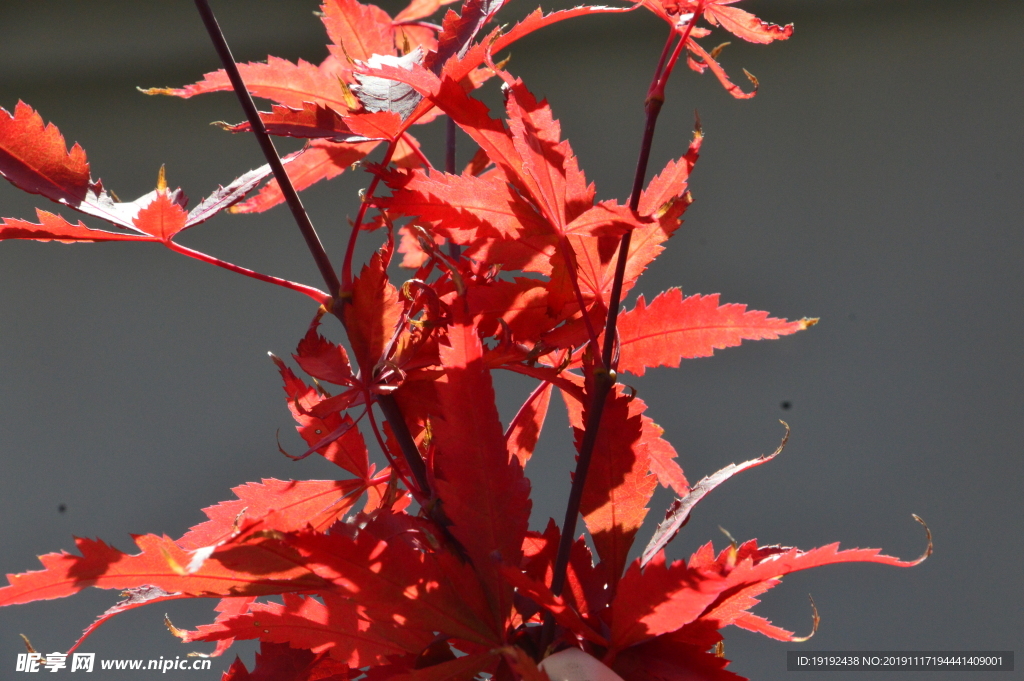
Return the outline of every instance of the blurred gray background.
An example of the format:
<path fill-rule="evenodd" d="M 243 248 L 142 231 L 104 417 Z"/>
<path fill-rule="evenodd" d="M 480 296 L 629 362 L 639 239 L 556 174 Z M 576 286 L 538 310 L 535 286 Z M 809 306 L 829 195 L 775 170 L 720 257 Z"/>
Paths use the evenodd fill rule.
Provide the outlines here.
<path fill-rule="evenodd" d="M 725 545 L 720 525 L 736 537 L 810 548 L 835 541 L 910 558 L 921 553 L 925 536 L 909 514 L 925 517 L 935 534 L 936 555 L 913 570 L 846 564 L 795 574 L 766 596 L 755 612 L 799 633 L 810 630 L 812 593 L 824 621 L 809 644 L 784 644 L 732 628 L 725 630 L 730 669 L 755 679 L 786 679 L 786 650 L 1021 650 L 1024 615 L 1021 484 L 1024 437 L 1023 277 L 1024 3 L 1007 0 L 778 1 L 748 5 L 767 20 L 797 23 L 793 40 L 767 47 L 733 44 L 721 56 L 727 70 L 742 81 L 742 66 L 761 78 L 761 92 L 752 102 L 733 101 L 709 75 L 677 70 L 659 128 L 652 170 L 684 152 L 697 108 L 707 135 L 686 223 L 636 290 L 652 295 L 672 285 L 790 318 L 821 316 L 821 325 L 794 337 L 743 346 L 627 381 L 636 386 L 678 451 L 690 480 L 775 448 L 784 418 L 794 428 L 790 445 L 778 460 L 733 479 L 705 500 L 671 548 L 682 558 L 708 540 Z M 149 244 L 70 245 L 7 242 L 0 249 L 0 573 L 35 570 L 38 554 L 73 548 L 72 536 L 99 537 L 134 553 L 129 533 L 180 534 L 203 518 L 200 508 L 231 497 L 229 488 L 260 477 L 317 478 L 335 474 L 323 460 L 292 463 L 278 454 L 274 435 L 299 448 L 267 350 L 287 356 L 315 310 L 306 298 L 196 263 Z M 218 66 L 191 2 L 5 2 L 0 3 L 0 105 L 9 110 L 22 98 L 87 150 L 94 175 L 125 199 L 152 190 L 160 164 L 195 200 L 261 162 L 253 140 L 211 128 L 210 121 L 243 119 L 227 93 L 187 101 L 143 96 L 134 87 L 181 86 Z M 637 12 L 630 16 L 586 18 L 542 32 L 514 46 L 510 69 L 539 94 L 548 97 L 600 198 L 626 197 L 642 125 L 642 99 L 666 32 L 656 18 Z M 318 62 L 327 54 L 314 0 L 222 0 L 213 3 L 239 60 L 260 60 L 269 54 Z M 317 274 L 285 209 L 258 216 L 223 216 L 185 235 L 182 242 L 260 271 L 318 284 Z M 117 600 L 117 593 L 90 589 L 72 598 L 0 610 L 0 678 L 12 678 L 22 632 L 43 652 L 65 650 L 95 616 Z M 184 647 L 164 630 L 162 615 L 189 629 L 212 619 L 213 600 L 136 609 L 101 628 L 83 648 L 103 658 L 167 658 L 210 646 Z M 531 463 L 535 491 L 534 526 L 563 513 L 571 452 L 563 409 L 554 404 L 543 449 Z M 349 174 L 304 194 L 328 249 L 339 255 L 365 176 Z M 0 190 L 1 215 L 33 219 L 33 207 L 54 208 L 3 183 Z M 502 376 L 502 413 L 509 418 L 530 386 Z M 162 678 L 219 679 L 231 655 L 206 672 L 170 673 Z M 441 127 L 415 131 L 435 155 Z M 94 679 L 156 678 L 155 674 L 94 672 Z M 928 679 L 969 679 L 979 675 L 948 671 Z M 252 645 L 237 647 L 251 666 Z M 533 9 L 523 0 L 507 16 Z"/>

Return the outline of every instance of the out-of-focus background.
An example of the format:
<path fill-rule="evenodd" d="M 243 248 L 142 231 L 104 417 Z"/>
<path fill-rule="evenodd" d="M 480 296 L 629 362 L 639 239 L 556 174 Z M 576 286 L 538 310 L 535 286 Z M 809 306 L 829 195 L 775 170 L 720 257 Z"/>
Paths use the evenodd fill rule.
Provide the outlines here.
<path fill-rule="evenodd" d="M 821 316 L 821 325 L 794 337 L 735 348 L 628 381 L 652 407 L 691 480 L 775 448 L 786 419 L 794 433 L 780 458 L 731 480 L 708 497 L 672 546 L 672 557 L 685 557 L 704 542 L 727 543 L 719 525 L 736 537 L 809 548 L 836 541 L 912 558 L 924 548 L 924 535 L 910 513 L 925 517 L 935 534 L 936 555 L 914 569 L 845 564 L 792 575 L 755 610 L 790 630 L 810 631 L 812 593 L 823 620 L 815 639 L 798 647 L 729 628 L 725 647 L 735 672 L 756 679 L 786 679 L 786 650 L 1014 650 L 1019 653 L 1024 621 L 1021 481 L 1024 443 L 1024 219 L 1024 4 L 1010 0 L 783 0 L 748 4 L 765 19 L 797 24 L 793 40 L 765 47 L 732 42 L 720 59 L 739 81 L 744 66 L 762 80 L 754 101 L 733 101 L 711 76 L 677 70 L 658 131 L 652 170 L 684 152 L 697 108 L 708 136 L 691 185 L 696 199 L 680 232 L 637 288 L 649 296 L 674 285 L 787 317 Z M 99 537 L 132 552 L 131 533 L 181 534 L 236 485 L 266 477 L 313 478 L 334 475 L 324 461 L 289 462 L 278 453 L 274 435 L 298 449 L 268 350 L 287 357 L 315 311 L 308 299 L 140 244 L 70 245 L 7 242 L 0 249 L 0 573 L 38 569 L 37 555 L 73 547 L 72 536 Z M 87 150 L 94 175 L 125 199 L 151 191 L 162 163 L 172 186 L 182 185 L 194 200 L 261 162 L 254 141 L 210 127 L 210 121 L 243 119 L 232 95 L 211 95 L 188 101 L 140 95 L 134 88 L 192 83 L 218 65 L 191 3 L 121 1 L 0 3 L 0 105 L 9 110 L 22 98 Z M 539 94 L 548 97 L 600 198 L 627 196 L 642 124 L 641 102 L 667 30 L 654 17 L 637 12 L 626 16 L 585 18 L 539 33 L 515 46 L 509 68 Z M 239 61 L 275 55 L 318 62 L 327 54 L 314 0 L 223 0 L 213 3 Z M 317 284 L 316 272 L 285 209 L 258 216 L 222 216 L 184 236 L 182 242 L 257 270 Z M 118 594 L 92 589 L 68 599 L 0 610 L 0 676 L 12 679 L 23 632 L 41 652 L 63 651 Z M 101 659 L 175 657 L 206 646 L 185 647 L 165 631 L 162 614 L 188 629 L 212 619 L 213 600 L 137 609 L 102 627 L 83 648 Z M 562 409 L 554 404 L 543 449 L 530 464 L 535 488 L 534 525 L 562 515 L 572 450 Z M 328 248 L 338 254 L 366 175 L 348 174 L 308 191 L 304 198 Z M 2 183 L 0 215 L 30 219 L 45 202 Z M 529 388 L 526 383 L 502 378 L 506 419 Z M 173 672 L 162 678 L 218 679 L 230 655 L 208 672 Z M 432 154 L 438 152 L 441 126 L 416 131 Z M 91 679 L 156 678 L 155 674 L 96 671 Z M 929 679 L 971 679 L 976 675 L 952 670 Z M 237 647 L 250 666 L 253 646 Z"/>

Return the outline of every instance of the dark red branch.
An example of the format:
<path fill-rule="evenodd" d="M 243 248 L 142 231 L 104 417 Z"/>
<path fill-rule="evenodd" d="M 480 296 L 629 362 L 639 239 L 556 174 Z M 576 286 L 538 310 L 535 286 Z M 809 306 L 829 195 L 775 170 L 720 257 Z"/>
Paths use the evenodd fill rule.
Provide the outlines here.
<path fill-rule="evenodd" d="M 207 0 L 195 0 L 196 6 L 255 135 L 266 158 L 269 163 L 311 253 L 327 285 L 332 298 L 337 300 L 342 290 L 341 283 L 289 177 L 242 79 L 228 45 Z M 379 396 L 378 401 L 423 495 L 429 498 L 430 492 L 424 464 L 397 403 L 390 396 Z M 353 230 L 345 262 L 347 287 L 351 287 L 351 255 L 368 203 L 364 202 Z M 383 165 L 389 163 L 397 142 L 391 144 Z M 373 194 L 379 180 L 378 174 L 371 185 L 367 199 Z M 344 327 L 344 320 L 339 306 L 335 306 L 334 312 Z"/>
<path fill-rule="evenodd" d="M 575 533 L 583 491 L 600 428 L 604 407 L 617 378 L 612 364 L 617 332 L 617 321 L 626 266 L 631 240 L 631 232 L 627 232 L 622 238 L 618 252 L 605 329 L 605 337 L 598 367 L 594 370 L 593 392 L 590 408 L 587 412 L 583 439 L 581 443 L 553 572 L 551 590 L 556 595 L 561 595 L 565 585 L 568 564 Z M 629 204 L 630 210 L 637 211 L 646 176 L 656 123 L 664 101 L 664 92 L 668 77 L 686 44 L 700 11 L 699 5 L 670 57 L 665 60 L 676 33 L 670 34 L 658 64 L 645 102 L 646 120 Z M 546 612 L 542 637 L 545 647 L 553 640 L 554 619 Z"/>
<path fill-rule="evenodd" d="M 341 289 L 338 277 L 301 201 L 288 176 L 278 153 L 259 116 L 258 111 L 243 81 L 225 38 L 207 0 L 195 0 L 195 4 L 201 16 L 208 33 L 266 159 L 271 168 L 289 207 L 332 297 L 337 297 Z"/>
<path fill-rule="evenodd" d="M 377 401 L 394 434 L 397 441 L 423 498 L 431 497 L 431 491 L 424 462 L 408 428 L 400 408 L 396 400 L 391 395 L 378 395 Z"/>
<path fill-rule="evenodd" d="M 457 162 L 456 154 L 457 148 L 457 127 L 455 122 L 449 115 L 446 119 L 446 141 L 445 172 L 449 174 L 455 174 Z M 461 249 L 458 244 L 451 242 L 448 245 L 449 256 L 457 262 L 461 255 Z"/>
<path fill-rule="evenodd" d="M 373 177 L 367 190 L 361 196 L 361 204 L 350 234 L 342 266 L 342 276 L 341 280 L 342 290 L 346 299 L 351 294 L 354 283 L 352 275 L 352 262 L 354 257 L 357 240 L 374 195 L 381 180 L 381 173 L 374 173 Z M 396 151 L 399 138 L 395 138 L 389 145 L 380 166 L 385 169 L 390 163 Z"/>
<path fill-rule="evenodd" d="M 169 241 L 165 243 L 169 249 L 197 260 L 223 268 L 229 271 L 261 281 L 273 284 L 299 292 L 311 298 L 321 305 L 330 302 L 330 296 L 319 289 L 276 277 L 264 274 L 248 269 L 181 245 L 173 241 Z"/>

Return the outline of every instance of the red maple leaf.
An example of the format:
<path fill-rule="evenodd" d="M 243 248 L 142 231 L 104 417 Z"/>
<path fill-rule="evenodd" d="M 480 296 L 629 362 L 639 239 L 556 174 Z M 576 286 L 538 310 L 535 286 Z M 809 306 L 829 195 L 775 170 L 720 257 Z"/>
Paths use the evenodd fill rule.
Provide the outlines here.
<path fill-rule="evenodd" d="M 63 597 L 91 586 L 109 589 L 130 589 L 148 586 L 157 587 L 168 593 L 179 593 L 202 597 L 271 594 L 292 591 L 315 591 L 326 583 L 307 568 L 281 555 L 272 555 L 257 551 L 242 551 L 252 558 L 252 572 L 233 570 L 216 561 L 207 561 L 197 570 L 188 569 L 194 557 L 166 536 L 140 535 L 133 538 L 141 552 L 133 555 L 125 554 L 101 541 L 78 538 L 75 542 L 82 556 L 76 556 L 65 552 L 49 554 L 40 557 L 44 570 L 8 576 L 10 585 L 0 589 L 0 606 Z"/>
<path fill-rule="evenodd" d="M 217 621 L 213 624 L 200 626 L 196 631 L 176 631 L 183 642 L 246 640 L 258 639 L 264 642 L 289 644 L 295 647 L 305 648 L 318 655 L 325 652 L 338 661 L 353 668 L 384 663 L 388 656 L 405 653 L 405 648 L 385 638 L 377 636 L 370 623 L 360 616 L 356 602 L 338 593 L 328 592 L 320 596 L 323 602 L 312 597 L 284 594 L 282 603 L 251 603 L 245 611 Z M 430 640 L 422 636 L 417 641 L 413 636 L 407 645 L 424 647 Z"/>
<path fill-rule="evenodd" d="M 510 456 L 494 401 L 490 373 L 483 361 L 483 347 L 475 327 L 463 320 L 448 327 L 448 347 L 441 346 L 440 356 L 446 377 L 439 387 L 440 417 L 434 424 L 437 452 L 434 458 L 434 473 L 443 513 L 452 522 L 451 530 L 481 574 L 498 621 L 508 619 L 512 604 L 512 591 L 499 574 L 499 564 L 518 565 L 530 514 L 530 487 L 518 458 Z M 455 415 L 471 414 L 472 418 L 459 418 Z"/>
<path fill-rule="evenodd" d="M 321 6 L 330 55 L 319 65 L 276 59 L 237 66 L 251 95 L 272 101 L 271 109 L 227 128 L 307 139 L 285 169 L 297 190 L 338 175 L 386 141 L 383 161 L 360 164 L 371 174 L 338 277 L 310 224 L 301 225 L 331 294 L 243 269 L 175 243 L 175 236 L 221 211 L 256 212 L 285 200 L 275 179 L 246 203 L 238 203 L 270 173 L 267 167 L 252 171 L 214 192 L 189 213 L 182 190 L 168 190 L 162 170 L 155 191 L 123 203 L 92 178 L 85 153 L 24 103 L 0 115 L 0 173 L 17 186 L 122 229 L 105 232 L 39 210 L 39 224 L 9 218 L 0 223 L 0 239 L 155 242 L 192 257 L 302 292 L 321 304 L 292 355 L 307 380 L 273 356 L 305 451 L 293 460 L 317 453 L 338 466 L 334 480 L 263 480 L 234 487 L 235 498 L 205 509 L 207 518 L 181 537 L 135 536 L 139 552 L 131 555 L 98 540 L 77 539 L 79 555 L 62 552 L 41 556 L 42 570 L 9 576 L 0 605 L 63 597 L 90 586 L 124 590 L 123 598 L 88 627 L 77 644 L 121 611 L 179 598 L 218 598 L 214 622 L 188 631 L 167 627 L 185 643 L 214 642 L 219 656 L 237 639 L 262 642 L 252 672 L 236 659 L 223 681 L 474 681 L 554 681 L 565 660 L 630 681 L 738 680 L 711 650 L 729 624 L 788 642 L 800 639 L 752 612 L 760 597 L 788 573 L 839 562 L 870 562 L 903 567 L 918 564 L 865 549 L 839 550 L 837 543 L 809 551 L 747 542 L 716 552 L 706 543 L 687 561 L 668 561 L 664 550 L 701 500 L 736 474 L 767 462 L 780 452 L 725 467 L 691 486 L 646 403 L 617 382 L 619 371 L 641 375 L 750 340 L 773 339 L 807 328 L 818 320 L 789 321 L 673 288 L 618 314 L 620 302 L 663 250 L 692 200 L 687 186 L 703 140 L 699 119 L 689 148 L 643 186 L 644 160 L 629 202 L 598 201 L 553 111 L 493 58 L 522 37 L 565 19 L 600 13 L 622 13 L 644 4 L 672 25 L 672 34 L 648 101 L 651 131 L 668 74 L 683 53 L 694 70 L 711 69 L 735 97 L 746 97 L 699 41 L 712 33 L 698 19 L 756 44 L 788 38 L 793 27 L 767 24 L 728 0 L 648 0 L 623 8 L 579 7 L 546 15 L 538 10 L 508 30 L 483 31 L 504 0 L 469 0 L 435 24 L 424 20 L 451 0 L 415 0 L 396 16 L 356 0 L 325 0 Z M 564 528 L 550 521 L 543 532 L 530 531 L 531 480 L 554 389 L 564 398 L 579 457 Z M 407 131 L 443 115 L 449 117 L 449 152 L 457 125 L 479 148 L 461 174 L 450 154 L 441 173 Z M 500 368 L 534 381 L 518 411 L 503 426 L 492 373 Z M 659 483 L 678 495 L 638 558 L 634 549 Z M 225 70 L 183 88 L 147 91 L 185 98 L 233 88 Z M 353 278 L 356 238 L 380 227 L 384 243 Z M 470 93 L 493 75 L 503 80 L 504 104 L 498 114 Z M 410 280 L 395 281 L 391 267 L 397 232 Z M 388 466 L 373 463 L 363 433 L 371 434 Z M 329 339 L 328 313 L 339 320 L 346 340 Z M 582 516 L 587 533 L 575 534 L 576 515 Z"/>
<path fill-rule="evenodd" d="M 646 368 L 662 366 L 678 367 L 681 359 L 712 356 L 714 350 L 739 345 L 742 340 L 773 339 L 803 330 L 817 323 L 818 319 L 805 319 L 793 322 L 770 317 L 767 312 L 747 311 L 745 305 L 731 304 L 719 306 L 717 293 L 706 296 L 694 295 L 684 299 L 680 289 L 674 288 L 656 296 L 648 306 L 641 294 L 635 308 L 622 314 L 619 323 L 619 369 L 643 376 Z"/>

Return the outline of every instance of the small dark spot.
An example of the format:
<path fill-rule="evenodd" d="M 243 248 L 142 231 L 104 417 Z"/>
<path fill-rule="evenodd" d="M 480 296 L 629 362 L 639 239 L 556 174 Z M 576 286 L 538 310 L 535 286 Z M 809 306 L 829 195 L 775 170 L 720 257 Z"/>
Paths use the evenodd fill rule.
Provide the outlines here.
<path fill-rule="evenodd" d="M 854 322 L 852 321 L 856 321 L 857 317 L 858 316 L 854 313 L 850 313 L 848 316 L 849 321 Z"/>
<path fill-rule="evenodd" d="M 790 401 L 782 401 L 780 404 L 781 409 L 786 410 L 787 410 L 791 409 L 792 405 Z"/>
<path fill-rule="evenodd" d="M 58 512 L 62 514 L 66 512 L 67 508 L 67 507 L 64 503 L 60 503 L 58 507 Z"/>

